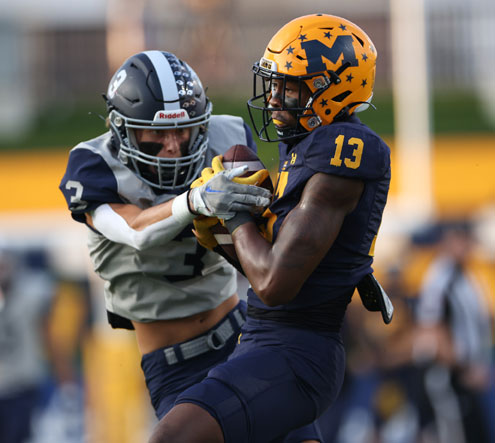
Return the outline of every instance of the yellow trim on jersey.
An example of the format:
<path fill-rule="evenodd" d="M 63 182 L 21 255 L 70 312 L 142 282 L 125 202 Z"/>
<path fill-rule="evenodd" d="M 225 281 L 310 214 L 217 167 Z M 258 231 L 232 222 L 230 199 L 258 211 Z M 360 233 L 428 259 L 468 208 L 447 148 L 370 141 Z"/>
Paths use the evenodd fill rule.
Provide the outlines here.
<path fill-rule="evenodd" d="M 377 235 L 375 235 L 372 241 L 368 255 L 372 257 L 374 256 L 375 245 L 377 237 Z"/>
<path fill-rule="evenodd" d="M 283 171 L 278 174 L 275 195 L 276 198 L 281 198 L 283 195 L 288 182 L 288 178 L 289 172 L 287 171 Z"/>

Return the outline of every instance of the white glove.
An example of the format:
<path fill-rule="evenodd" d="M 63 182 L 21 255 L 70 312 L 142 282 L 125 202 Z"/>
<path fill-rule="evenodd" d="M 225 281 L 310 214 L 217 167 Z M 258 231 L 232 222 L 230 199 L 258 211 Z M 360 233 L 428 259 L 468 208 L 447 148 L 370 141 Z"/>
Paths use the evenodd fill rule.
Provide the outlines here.
<path fill-rule="evenodd" d="M 247 164 L 230 170 L 225 170 L 220 172 L 201 186 L 190 190 L 189 201 L 191 205 L 191 209 L 196 213 L 211 217 L 217 217 L 220 219 L 230 219 L 239 211 L 248 211 L 253 207 L 264 207 L 270 204 L 271 193 L 266 189 L 252 185 L 239 184 L 232 181 L 233 178 L 243 174 L 248 169 Z"/>

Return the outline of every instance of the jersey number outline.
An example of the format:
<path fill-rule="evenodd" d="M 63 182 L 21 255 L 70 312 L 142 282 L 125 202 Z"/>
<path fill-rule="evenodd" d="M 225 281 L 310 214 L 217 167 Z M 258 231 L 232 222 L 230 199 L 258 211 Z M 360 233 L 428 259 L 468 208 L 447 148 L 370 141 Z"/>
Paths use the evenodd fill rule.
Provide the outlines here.
<path fill-rule="evenodd" d="M 336 149 L 334 155 L 330 161 L 331 166 L 341 167 L 343 162 L 347 168 L 353 169 L 357 169 L 361 165 L 364 143 L 362 139 L 355 137 L 351 137 L 348 141 L 346 146 L 355 147 L 351 155 L 353 157 L 345 157 L 342 161 L 342 153 L 344 145 L 345 136 L 341 134 L 335 138 Z"/>
<path fill-rule="evenodd" d="M 171 269 L 163 276 L 171 282 L 178 282 L 191 279 L 201 275 L 205 265 L 202 259 L 207 250 L 199 244 L 191 231 L 191 236 L 179 234 L 172 242 L 175 243 L 180 243 L 181 247 L 183 250 L 181 255 L 183 259 L 182 263 L 178 264 L 179 260 L 176 261 L 174 269 Z"/>

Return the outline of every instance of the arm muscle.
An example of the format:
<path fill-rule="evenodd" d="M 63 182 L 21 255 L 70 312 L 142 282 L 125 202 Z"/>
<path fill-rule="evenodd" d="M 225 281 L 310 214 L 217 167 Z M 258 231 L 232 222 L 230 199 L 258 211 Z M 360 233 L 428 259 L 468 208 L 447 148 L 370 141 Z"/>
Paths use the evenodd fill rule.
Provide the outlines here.
<path fill-rule="evenodd" d="M 299 203 L 287 216 L 282 224 L 275 243 L 271 244 L 259 235 L 254 223 L 247 223 L 236 230 L 233 237 L 239 259 L 246 274 L 254 290 L 264 303 L 271 306 L 287 303 L 295 297 L 306 280 L 326 254 L 332 245 L 340 230 L 345 216 L 355 208 L 361 195 L 364 185 L 361 181 L 318 173 L 307 182 Z"/>

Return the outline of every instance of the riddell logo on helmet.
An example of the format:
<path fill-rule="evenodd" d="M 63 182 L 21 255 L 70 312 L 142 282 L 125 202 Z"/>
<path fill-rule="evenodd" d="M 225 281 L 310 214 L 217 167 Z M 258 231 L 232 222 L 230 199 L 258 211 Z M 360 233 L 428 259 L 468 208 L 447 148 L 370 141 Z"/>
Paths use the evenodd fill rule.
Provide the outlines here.
<path fill-rule="evenodd" d="M 166 111 L 158 111 L 155 115 L 153 121 L 168 120 L 188 120 L 189 118 L 188 113 L 184 110 L 180 109 L 182 110 Z"/>

